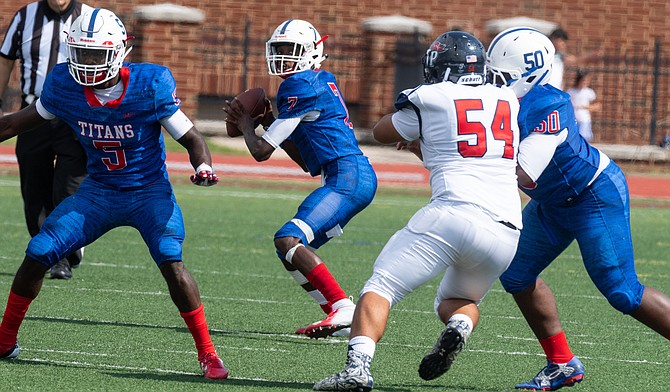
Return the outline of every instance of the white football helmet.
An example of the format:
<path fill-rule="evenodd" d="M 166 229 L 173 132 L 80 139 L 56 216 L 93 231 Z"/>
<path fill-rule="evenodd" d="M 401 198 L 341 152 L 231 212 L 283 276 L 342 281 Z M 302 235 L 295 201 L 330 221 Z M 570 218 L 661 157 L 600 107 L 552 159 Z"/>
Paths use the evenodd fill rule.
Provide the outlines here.
<path fill-rule="evenodd" d="M 523 97 L 533 86 L 549 83 L 555 52 L 555 47 L 547 36 L 532 28 L 526 27 L 514 27 L 501 32 L 492 41 L 487 52 L 487 61 L 490 80 L 493 84 L 510 86 L 519 98 Z"/>
<path fill-rule="evenodd" d="M 327 36 L 322 39 L 317 30 L 307 21 L 297 20 L 288 20 L 279 25 L 275 30 L 266 44 L 266 58 L 270 75 L 284 76 L 310 69 L 318 69 L 321 63 L 327 56 L 323 54 L 323 42 Z"/>
<path fill-rule="evenodd" d="M 131 49 L 126 48 L 127 35 L 125 27 L 119 18 L 112 12 L 105 9 L 97 8 L 88 11 L 79 16 L 72 24 L 67 39 L 68 67 L 70 73 L 79 84 L 86 86 L 92 86 L 101 84 L 113 78 L 118 74 L 124 60 Z"/>

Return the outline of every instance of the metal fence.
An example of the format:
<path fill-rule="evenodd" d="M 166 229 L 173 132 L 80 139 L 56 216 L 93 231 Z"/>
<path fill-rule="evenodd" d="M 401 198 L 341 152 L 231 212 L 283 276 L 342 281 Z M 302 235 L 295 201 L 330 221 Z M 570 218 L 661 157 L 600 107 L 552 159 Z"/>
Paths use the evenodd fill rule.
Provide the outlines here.
<path fill-rule="evenodd" d="M 661 42 L 656 40 L 654 53 L 638 53 L 629 56 L 605 57 L 594 64 L 586 67 L 591 75 L 591 87 L 597 94 L 597 100 L 602 106 L 601 110 L 592 113 L 594 138 L 594 142 L 604 143 L 641 145 L 646 144 L 659 145 L 666 135 L 670 135 L 670 63 L 668 55 L 663 54 Z M 566 70 L 566 86 L 569 86 L 578 68 L 572 67 Z"/>
<path fill-rule="evenodd" d="M 592 125 L 595 143 L 642 145 L 659 145 L 670 132 L 670 56 L 663 52 L 661 41 L 656 41 L 654 53 L 641 52 L 619 56 L 605 56 L 582 67 L 588 69 L 591 76 L 590 87 L 596 92 L 601 109 L 592 113 Z M 277 86 L 280 80 L 268 77 L 265 62 L 265 41 L 256 37 L 238 38 L 223 29 L 213 29 L 206 33 L 201 48 L 206 72 L 219 75 L 227 75 L 235 80 L 232 87 L 224 86 L 218 94 L 224 96 L 232 96 L 246 88 L 256 86 Z M 338 81 L 345 92 L 352 117 L 355 123 L 357 108 L 366 103 L 360 101 L 360 87 L 364 67 L 374 66 L 364 60 L 371 55 L 363 51 L 372 49 L 367 47 L 360 36 L 351 35 L 327 41 L 329 57 L 327 63 L 327 69 L 337 75 Z M 417 80 L 417 71 L 420 67 L 420 58 L 427 43 L 417 37 L 415 42 L 399 42 L 393 47 L 381 49 L 393 52 L 389 58 L 396 62 L 395 66 L 396 78 L 388 81 L 396 92 Z M 578 67 L 567 67 L 565 73 L 565 88 L 571 84 Z M 204 109 L 213 100 L 219 103 L 216 96 L 205 93 L 201 102 Z M 206 109 L 199 112 L 204 116 L 208 116 Z"/>

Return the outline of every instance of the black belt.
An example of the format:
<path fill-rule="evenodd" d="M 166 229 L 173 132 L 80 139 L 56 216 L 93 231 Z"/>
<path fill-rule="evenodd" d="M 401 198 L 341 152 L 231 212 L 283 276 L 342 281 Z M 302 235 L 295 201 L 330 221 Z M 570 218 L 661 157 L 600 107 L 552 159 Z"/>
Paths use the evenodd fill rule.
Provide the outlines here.
<path fill-rule="evenodd" d="M 498 223 L 500 223 L 509 228 L 514 230 L 518 230 L 518 228 L 514 225 L 509 222 L 505 221 L 498 221 Z"/>

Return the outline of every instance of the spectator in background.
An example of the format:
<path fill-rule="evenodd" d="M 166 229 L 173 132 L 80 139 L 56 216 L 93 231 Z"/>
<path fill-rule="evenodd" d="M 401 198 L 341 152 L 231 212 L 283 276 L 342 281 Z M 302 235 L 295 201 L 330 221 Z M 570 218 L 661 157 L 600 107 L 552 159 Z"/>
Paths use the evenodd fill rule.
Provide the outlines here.
<path fill-rule="evenodd" d="M 16 142 L 16 153 L 19 169 L 25 219 L 30 236 L 36 236 L 45 217 L 64 199 L 75 192 L 86 176 L 86 154 L 69 126 L 59 120 L 53 120 L 37 127 L 29 133 L 18 135 Z M 7 29 L 0 51 L 0 117 L 2 113 L 2 97 L 6 90 L 16 60 L 20 58 L 21 108 L 25 108 L 39 98 L 46 76 L 56 64 L 66 60 L 65 32 L 80 14 L 91 8 L 77 0 L 48 0 L 30 3 L 18 10 Z M 71 269 L 78 266 L 83 256 L 83 247 L 61 260 L 51 268 L 50 277 L 58 279 L 70 279 L 72 275 Z"/>
<path fill-rule="evenodd" d="M 597 51 L 591 51 L 578 55 L 571 54 L 567 52 L 567 47 L 568 35 L 566 31 L 559 27 L 554 30 L 550 33 L 549 38 L 556 50 L 553 62 L 552 71 L 550 77 L 549 84 L 561 90 L 564 90 L 564 77 L 565 67 L 568 67 L 581 65 L 602 56 L 603 53 L 601 48 Z"/>
<path fill-rule="evenodd" d="M 552 70 L 550 77 L 549 84 L 563 91 L 563 82 L 564 68 L 566 64 L 571 65 L 576 62 L 573 55 L 568 55 L 566 52 L 568 36 L 567 32 L 561 28 L 557 28 L 550 33 L 549 38 L 553 44 L 556 50 L 553 63 Z"/>
<path fill-rule="evenodd" d="M 591 125 L 591 111 L 599 109 L 600 105 L 594 102 L 596 99 L 596 93 L 589 87 L 590 75 L 586 69 L 579 69 L 575 77 L 572 87 L 566 91 L 570 96 L 572 104 L 574 108 L 575 117 L 579 127 L 579 133 L 589 142 L 593 140 L 593 135 Z"/>

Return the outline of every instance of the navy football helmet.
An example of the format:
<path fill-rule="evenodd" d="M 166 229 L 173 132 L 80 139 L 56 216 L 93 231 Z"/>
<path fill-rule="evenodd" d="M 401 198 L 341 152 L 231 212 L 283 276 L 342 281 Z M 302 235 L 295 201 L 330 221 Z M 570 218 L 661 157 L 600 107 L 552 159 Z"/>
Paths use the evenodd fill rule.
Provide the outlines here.
<path fill-rule="evenodd" d="M 475 37 L 467 32 L 457 31 L 450 31 L 439 36 L 431 45 L 423 58 L 424 74 L 424 81 L 429 84 L 447 81 L 459 84 L 480 85 L 486 83 L 486 54 L 483 44 Z"/>

